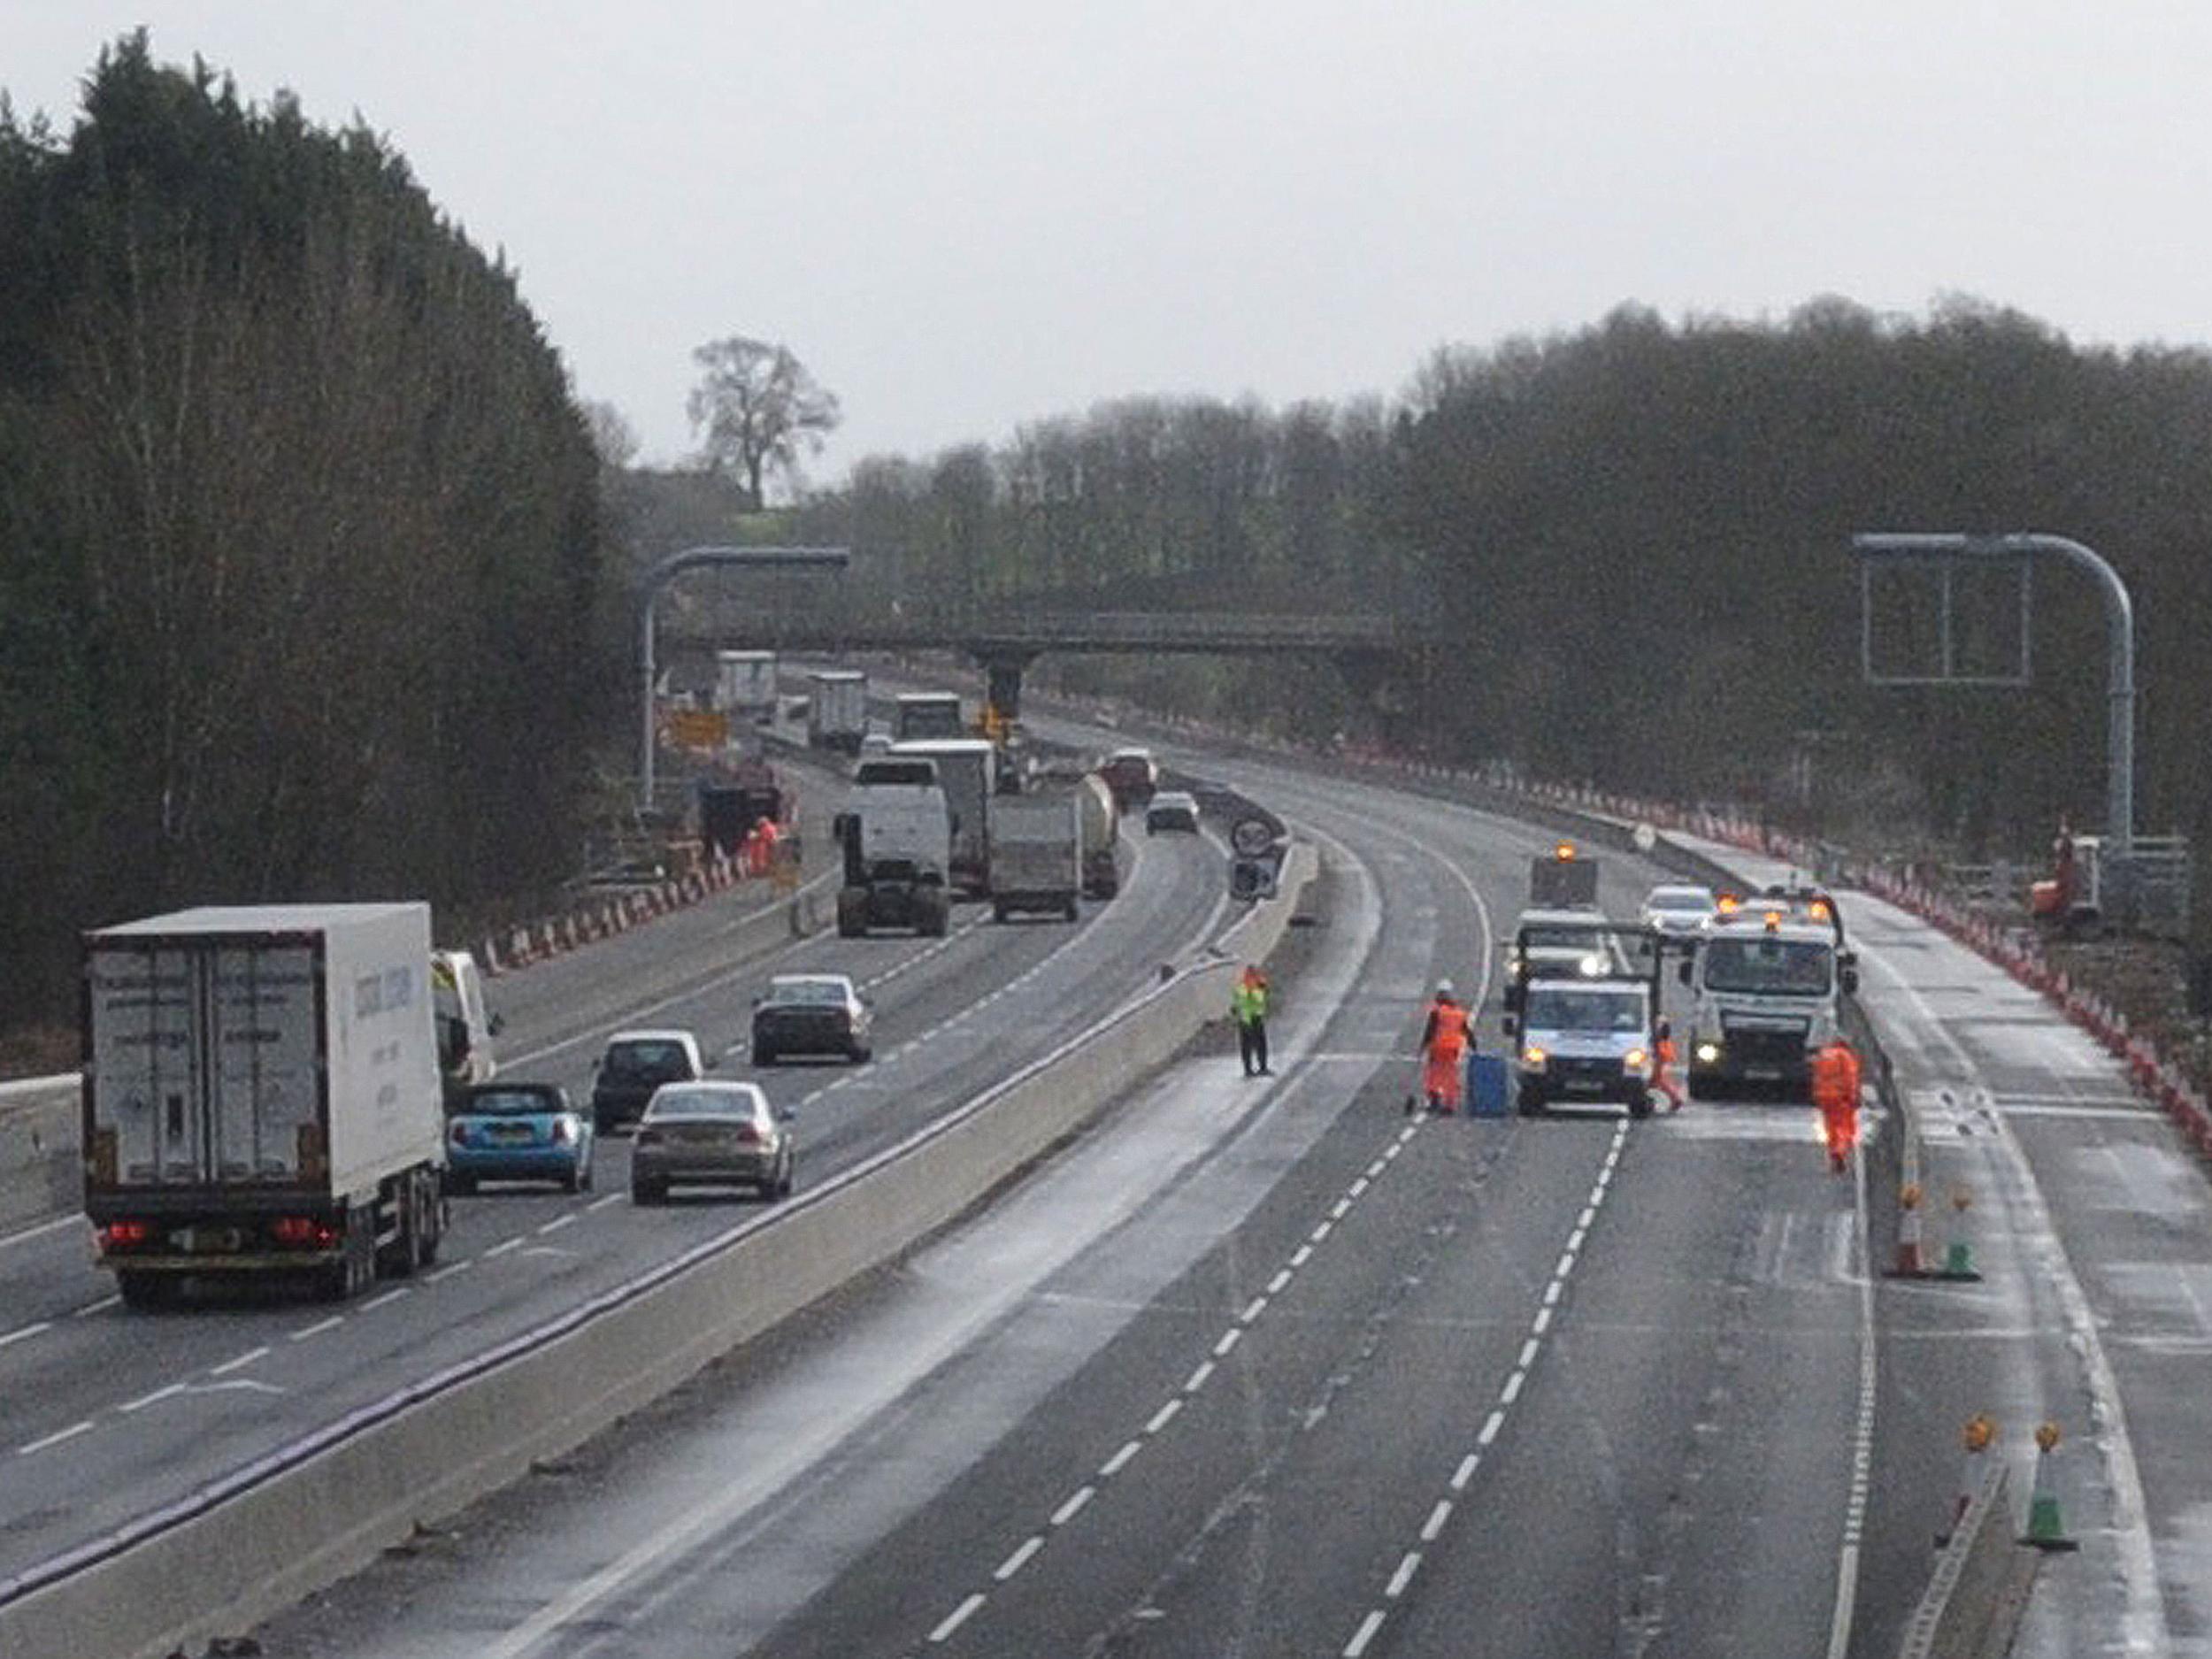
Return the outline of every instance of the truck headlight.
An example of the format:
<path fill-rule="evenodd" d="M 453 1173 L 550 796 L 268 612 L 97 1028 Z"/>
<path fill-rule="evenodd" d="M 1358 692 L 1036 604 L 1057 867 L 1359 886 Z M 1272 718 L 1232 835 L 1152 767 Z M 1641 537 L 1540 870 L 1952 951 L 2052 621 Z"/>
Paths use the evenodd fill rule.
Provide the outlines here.
<path fill-rule="evenodd" d="M 1541 1046 L 1530 1045 L 1522 1049 L 1521 1064 L 1525 1071 L 1540 1071 L 1546 1069 L 1548 1062 L 1548 1053 Z"/>
<path fill-rule="evenodd" d="M 1624 1071 L 1641 1075 L 1647 1072 L 1649 1065 L 1649 1054 L 1642 1048 L 1632 1048 L 1624 1054 L 1622 1062 Z"/>
<path fill-rule="evenodd" d="M 1699 1042 L 1694 1050 L 1696 1058 L 1702 1064 L 1709 1064 L 1717 1063 L 1720 1056 L 1720 1048 L 1717 1043 L 1708 1041 Z"/>

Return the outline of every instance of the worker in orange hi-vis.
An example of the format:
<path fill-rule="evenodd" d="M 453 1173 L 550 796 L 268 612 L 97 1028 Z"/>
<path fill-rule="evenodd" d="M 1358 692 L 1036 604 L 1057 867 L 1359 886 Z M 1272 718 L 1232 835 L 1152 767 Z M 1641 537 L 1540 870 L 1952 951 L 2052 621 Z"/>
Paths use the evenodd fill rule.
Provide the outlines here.
<path fill-rule="evenodd" d="M 1809 1064 L 1812 1102 L 1821 1112 L 1824 1135 L 1832 1169 L 1839 1174 L 1847 1171 L 1849 1156 L 1857 1141 L 1857 1122 L 1863 1078 L 1860 1061 L 1852 1048 L 1838 1035 L 1812 1054 Z"/>
<path fill-rule="evenodd" d="M 1679 1110 L 1683 1103 L 1683 1096 L 1671 1071 L 1677 1058 L 1677 1048 L 1672 1036 L 1671 1022 L 1662 1018 L 1655 1028 L 1654 1050 L 1655 1061 L 1654 1083 L 1666 1101 L 1670 1111 Z"/>
<path fill-rule="evenodd" d="M 1465 1056 L 1472 1044 L 1472 1026 L 1468 1010 L 1457 1002 L 1451 980 L 1440 979 L 1429 1010 L 1421 1041 L 1425 1061 L 1423 1088 L 1429 1112 L 1449 1115 L 1462 1105 Z"/>

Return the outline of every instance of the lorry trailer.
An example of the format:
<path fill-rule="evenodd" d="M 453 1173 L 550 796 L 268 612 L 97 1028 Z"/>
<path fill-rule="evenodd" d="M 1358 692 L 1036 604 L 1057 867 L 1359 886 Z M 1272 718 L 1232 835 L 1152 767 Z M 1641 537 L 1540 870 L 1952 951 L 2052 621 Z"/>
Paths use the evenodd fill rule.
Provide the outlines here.
<path fill-rule="evenodd" d="M 1083 879 L 1080 803 L 1071 792 L 997 798 L 992 804 L 989 887 L 995 918 L 1002 922 L 1017 912 L 1051 912 L 1072 922 L 1079 918 L 1078 898 Z"/>
<path fill-rule="evenodd" d="M 867 705 L 868 680 L 865 672 L 856 670 L 816 671 L 809 677 L 808 745 L 856 755 L 868 727 Z"/>
<path fill-rule="evenodd" d="M 443 1229 L 444 1129 L 426 903 L 201 907 L 91 932 L 84 939 L 82 1106 L 86 1214 L 95 1228 L 97 1264 L 113 1271 L 127 1305 L 164 1304 L 188 1280 L 288 1272 L 340 1297 L 365 1288 L 380 1268 L 405 1275 L 434 1260 Z"/>

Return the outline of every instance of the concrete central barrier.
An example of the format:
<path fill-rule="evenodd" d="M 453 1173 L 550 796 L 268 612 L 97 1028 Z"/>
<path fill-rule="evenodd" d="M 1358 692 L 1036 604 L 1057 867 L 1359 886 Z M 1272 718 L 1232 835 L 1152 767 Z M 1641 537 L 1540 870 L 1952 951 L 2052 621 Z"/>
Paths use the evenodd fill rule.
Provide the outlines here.
<path fill-rule="evenodd" d="M 79 1155 L 81 1117 L 80 1083 L 73 1074 L 0 1086 L 0 1233 L 81 1208 L 82 1194 L 81 1160 Z"/>
<path fill-rule="evenodd" d="M 156 1659 L 240 1631 L 366 1563 L 423 1518 L 450 1513 L 672 1388 L 710 1361 L 922 1240 L 1060 1142 L 1227 1009 L 1229 981 L 1240 963 L 1273 953 L 1317 864 L 1311 847 L 1298 844 L 1286 867 L 1279 896 L 1257 904 L 1222 937 L 1220 956 L 1179 971 L 1071 1044 L 1022 1071 L 900 1146 L 480 1357 L 417 1383 L 133 1525 L 0 1586 L 0 1652 L 13 1659 Z"/>

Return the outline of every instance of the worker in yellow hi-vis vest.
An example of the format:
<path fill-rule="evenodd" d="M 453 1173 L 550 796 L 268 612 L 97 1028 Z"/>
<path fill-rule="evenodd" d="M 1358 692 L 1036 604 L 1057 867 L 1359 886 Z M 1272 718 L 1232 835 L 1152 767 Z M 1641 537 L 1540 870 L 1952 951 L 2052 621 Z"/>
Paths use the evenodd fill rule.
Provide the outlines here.
<path fill-rule="evenodd" d="M 1256 965 L 1246 965 L 1232 991 L 1232 1012 L 1237 1025 L 1240 1061 L 1246 1076 L 1270 1075 L 1266 1021 L 1270 987 L 1265 975 Z"/>

